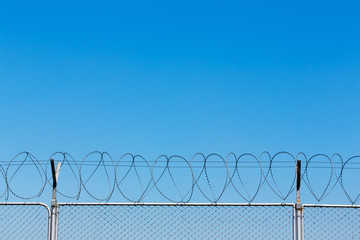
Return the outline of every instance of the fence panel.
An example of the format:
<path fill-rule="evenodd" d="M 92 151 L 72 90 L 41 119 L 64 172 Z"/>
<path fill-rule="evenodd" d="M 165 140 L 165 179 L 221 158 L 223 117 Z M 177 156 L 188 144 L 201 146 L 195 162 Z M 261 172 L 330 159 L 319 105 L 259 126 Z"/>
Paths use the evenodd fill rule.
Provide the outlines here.
<path fill-rule="evenodd" d="M 0 239 L 13 240 L 44 240 L 48 239 L 49 227 L 49 223 L 50 213 L 49 209 L 45 204 L 37 203 L 0 203 Z"/>
<path fill-rule="evenodd" d="M 220 204 L 216 205 L 204 204 L 114 204 L 109 203 L 107 204 L 60 204 L 59 213 L 59 225 L 58 240 L 71 239 L 188 239 L 293 239 L 293 218 L 294 204 L 258 204 Z"/>
<path fill-rule="evenodd" d="M 303 205 L 304 209 L 304 227 L 305 239 L 360 239 L 360 206 L 346 205 L 308 205 Z"/>

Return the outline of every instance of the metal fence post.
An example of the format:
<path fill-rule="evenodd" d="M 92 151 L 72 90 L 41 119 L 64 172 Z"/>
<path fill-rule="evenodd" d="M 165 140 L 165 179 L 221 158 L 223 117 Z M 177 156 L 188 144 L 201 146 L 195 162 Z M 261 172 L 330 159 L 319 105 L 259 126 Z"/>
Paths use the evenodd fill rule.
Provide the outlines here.
<path fill-rule="evenodd" d="M 53 182 L 53 187 L 51 205 L 51 217 L 50 236 L 50 240 L 57 240 L 58 226 L 58 218 L 59 208 L 56 197 L 56 193 L 57 181 L 61 165 L 60 161 L 59 163 L 58 161 L 56 169 L 55 171 L 54 159 L 50 159 L 51 165 L 52 174 Z"/>
<path fill-rule="evenodd" d="M 304 240 L 304 219 L 303 208 L 300 199 L 300 194 L 301 174 L 301 161 L 299 160 L 297 160 L 296 165 L 296 172 L 297 186 L 296 184 L 297 199 L 295 207 L 295 239 L 298 240 Z"/>

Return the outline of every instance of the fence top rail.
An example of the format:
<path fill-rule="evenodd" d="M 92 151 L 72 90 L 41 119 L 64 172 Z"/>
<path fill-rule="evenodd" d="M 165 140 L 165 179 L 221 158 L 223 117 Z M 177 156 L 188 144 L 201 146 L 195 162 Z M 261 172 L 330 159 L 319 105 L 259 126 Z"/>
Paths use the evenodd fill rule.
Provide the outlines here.
<path fill-rule="evenodd" d="M 83 202 L 85 203 L 59 203 L 59 206 L 84 206 L 88 205 L 97 206 L 293 206 L 294 208 L 295 204 L 293 203 L 89 203 Z"/>
<path fill-rule="evenodd" d="M 33 205 L 33 206 L 35 205 L 45 207 L 50 214 L 50 210 L 49 206 L 44 203 L 38 202 L 0 202 L 0 205 L 13 205 L 11 206 L 20 205 Z"/>
<path fill-rule="evenodd" d="M 314 207 L 323 208 L 321 207 L 325 208 L 327 207 L 340 208 L 360 208 L 360 205 L 346 205 L 330 204 L 304 204 L 301 206 L 306 207 Z"/>

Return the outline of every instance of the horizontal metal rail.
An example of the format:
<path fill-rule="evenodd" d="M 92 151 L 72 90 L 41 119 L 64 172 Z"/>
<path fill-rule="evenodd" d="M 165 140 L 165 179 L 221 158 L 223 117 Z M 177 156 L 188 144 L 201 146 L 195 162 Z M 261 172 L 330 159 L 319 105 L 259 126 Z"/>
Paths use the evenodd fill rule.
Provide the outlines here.
<path fill-rule="evenodd" d="M 302 207 L 314 207 L 323 208 L 321 207 L 325 208 L 327 207 L 331 208 L 329 207 L 336 208 L 360 208 L 360 205 L 346 205 L 330 204 L 303 204 Z"/>
<path fill-rule="evenodd" d="M 48 205 L 45 204 L 40 202 L 0 202 L 0 205 L 40 205 L 46 208 L 49 214 L 50 214 L 50 207 L 49 209 Z"/>
<path fill-rule="evenodd" d="M 294 208 L 295 204 L 293 203 L 59 203 L 60 206 L 69 206 L 76 205 L 83 206 L 87 205 L 88 206 L 104 205 L 113 206 L 293 206 Z"/>

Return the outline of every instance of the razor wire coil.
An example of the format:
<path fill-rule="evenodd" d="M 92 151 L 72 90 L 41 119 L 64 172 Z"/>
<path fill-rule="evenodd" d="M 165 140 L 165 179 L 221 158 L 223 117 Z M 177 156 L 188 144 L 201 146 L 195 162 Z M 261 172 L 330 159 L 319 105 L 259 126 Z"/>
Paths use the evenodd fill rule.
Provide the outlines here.
<path fill-rule="evenodd" d="M 95 200 L 102 202 L 110 200 L 116 190 L 129 202 L 142 202 L 151 192 L 156 191 L 169 202 L 182 203 L 190 202 L 196 189 L 210 203 L 218 203 L 226 191 L 231 187 L 243 199 L 247 202 L 252 203 L 266 183 L 273 193 L 284 201 L 294 191 L 296 179 L 295 164 L 298 159 L 304 163 L 301 175 L 302 181 L 317 201 L 321 201 L 329 195 L 338 184 L 339 184 L 350 204 L 354 204 L 360 199 L 360 195 L 351 194 L 346 186 L 346 179 L 349 171 L 360 171 L 360 155 L 355 155 L 344 160 L 339 154 L 328 155 L 316 154 L 308 157 L 303 153 L 293 154 L 283 151 L 272 155 L 268 152 L 263 152 L 259 156 L 249 153 L 240 154 L 230 153 L 225 157 L 216 153 L 208 154 L 196 153 L 190 159 L 179 155 L 161 155 L 153 161 L 147 160 L 144 156 L 128 153 L 124 154 L 118 159 L 114 161 L 112 156 L 108 152 L 93 151 L 79 161 L 66 152 L 56 152 L 50 155 L 48 160 L 38 159 L 29 152 L 21 152 L 17 154 L 9 161 L 0 160 L 0 198 L 8 199 L 10 195 L 19 199 L 28 200 L 40 197 L 43 193 L 46 186 L 52 187 L 52 177 L 49 171 L 50 166 L 49 159 L 53 159 L 66 167 L 68 173 L 73 179 L 71 183 L 74 190 L 71 194 L 60 188 L 56 191 L 62 196 L 69 199 L 79 199 L 83 193 Z M 23 174 L 22 169 L 27 167 L 32 168 L 32 174 L 36 174 L 37 190 L 30 194 L 22 194 L 16 187 L 17 179 Z M 315 191 L 314 187 L 316 183 L 312 178 L 314 170 L 328 170 L 327 183 L 320 193 Z M 246 181 L 246 176 L 242 171 L 246 169 L 258 170 L 254 191 L 249 191 Z M 288 181 L 290 186 L 286 189 L 279 187 L 279 181 L 276 170 L 286 170 L 289 174 Z M 131 184 L 136 184 L 138 193 L 136 197 L 128 195 L 126 187 L 131 177 Z M 102 194 L 96 193 L 94 185 L 99 186 L 98 178 L 102 180 L 101 184 Z M 169 185 L 175 194 L 168 194 L 164 188 L 164 184 Z"/>

